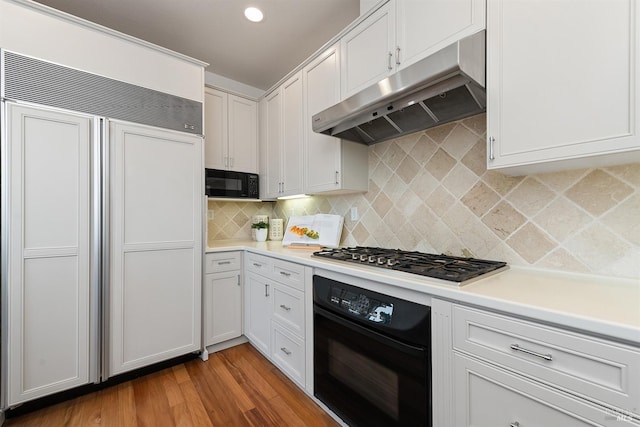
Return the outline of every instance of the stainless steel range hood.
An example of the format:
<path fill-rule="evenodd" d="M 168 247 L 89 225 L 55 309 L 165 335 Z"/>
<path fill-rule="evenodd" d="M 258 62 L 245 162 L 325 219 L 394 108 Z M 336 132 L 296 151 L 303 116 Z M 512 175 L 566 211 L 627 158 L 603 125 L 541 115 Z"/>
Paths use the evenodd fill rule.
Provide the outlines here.
<path fill-rule="evenodd" d="M 455 43 L 367 88 L 339 103 L 313 116 L 312 121 L 313 131 L 365 144 L 372 144 L 469 116 L 484 112 L 486 108 L 485 79 L 485 32 L 483 31 Z"/>

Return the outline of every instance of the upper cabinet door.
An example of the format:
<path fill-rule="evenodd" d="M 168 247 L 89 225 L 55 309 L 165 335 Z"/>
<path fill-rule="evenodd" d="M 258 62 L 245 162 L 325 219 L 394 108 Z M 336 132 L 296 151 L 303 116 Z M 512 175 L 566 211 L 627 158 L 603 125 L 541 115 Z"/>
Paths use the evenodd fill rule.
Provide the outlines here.
<path fill-rule="evenodd" d="M 229 94 L 228 97 L 229 154 L 229 169 L 237 171 L 254 173 L 258 173 L 258 155 L 257 132 L 257 104 L 255 101 Z"/>
<path fill-rule="evenodd" d="M 392 0 L 374 13 L 343 37 L 340 42 L 342 69 L 341 81 L 342 85 L 341 90 L 342 98 L 346 98 L 375 83 L 392 73 L 396 69 L 395 20 L 395 1 Z"/>
<path fill-rule="evenodd" d="M 228 129 L 227 106 L 227 93 L 217 90 L 209 88 L 205 88 L 205 100 L 204 104 L 205 114 L 205 127 L 204 131 L 205 137 L 205 167 L 213 169 L 227 169 L 228 159 Z"/>
<path fill-rule="evenodd" d="M 303 69 L 305 110 L 306 136 L 305 174 L 305 192 L 313 194 L 314 193 L 334 190 L 340 188 L 341 140 L 334 137 L 314 132 L 311 126 L 313 115 L 339 102 L 340 96 L 340 82 L 339 49 L 337 43 L 322 54 Z"/>
<path fill-rule="evenodd" d="M 281 183 L 282 171 L 282 100 L 281 90 L 277 89 L 262 100 L 263 108 L 260 113 L 264 115 L 263 126 L 263 133 L 262 148 L 264 151 L 264 166 L 260 172 L 261 198 L 275 198 L 281 195 L 282 187 Z"/>
<path fill-rule="evenodd" d="M 634 0 L 593 0 L 585 2 L 524 0 L 488 0 L 487 58 L 488 118 L 488 168 L 501 170 L 511 174 L 540 173 L 572 168 L 605 166 L 617 163 L 640 161 L 639 111 L 640 89 L 640 38 L 638 27 L 640 8 Z"/>
<path fill-rule="evenodd" d="M 303 121 L 303 99 L 302 72 L 299 72 L 283 84 L 282 88 L 283 106 L 282 137 L 283 141 L 282 160 L 282 191 L 284 196 L 299 194 L 303 193 L 303 175 L 302 171 L 304 162 L 303 153 L 304 130 Z"/>
<path fill-rule="evenodd" d="M 485 28 L 485 0 L 396 0 L 397 8 L 397 45 L 399 49 L 397 53 L 398 68 L 401 69 L 406 67 L 460 39 L 478 32 Z"/>

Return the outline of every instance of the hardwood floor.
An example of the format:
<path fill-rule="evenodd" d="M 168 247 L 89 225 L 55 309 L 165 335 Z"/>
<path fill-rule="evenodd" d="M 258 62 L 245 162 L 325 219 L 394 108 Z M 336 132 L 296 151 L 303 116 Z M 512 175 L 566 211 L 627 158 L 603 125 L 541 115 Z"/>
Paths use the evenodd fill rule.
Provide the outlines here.
<path fill-rule="evenodd" d="M 5 427 L 29 426 L 198 426 L 335 426 L 339 425 L 256 350 L 247 343 L 220 352 L 211 354 L 207 363 L 197 359 L 139 378 L 8 420 Z"/>

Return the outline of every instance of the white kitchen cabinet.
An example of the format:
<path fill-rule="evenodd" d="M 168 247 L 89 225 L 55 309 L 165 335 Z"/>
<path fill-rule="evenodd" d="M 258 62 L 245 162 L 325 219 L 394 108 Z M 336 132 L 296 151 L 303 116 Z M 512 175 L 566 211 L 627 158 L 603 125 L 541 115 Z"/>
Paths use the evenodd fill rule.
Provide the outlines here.
<path fill-rule="evenodd" d="M 245 272 L 247 277 L 245 299 L 245 334 L 252 344 L 262 351 L 269 359 L 302 388 L 306 388 L 306 331 L 305 318 L 306 308 L 305 289 L 311 277 L 311 268 L 298 264 L 247 252 L 245 260 Z"/>
<path fill-rule="evenodd" d="M 109 375 L 115 375 L 199 350 L 201 346 L 202 257 L 200 216 L 202 211 L 202 137 L 111 120 L 109 129 L 111 167 L 110 210 L 110 225 L 112 236 L 110 255 L 109 323 L 108 327 L 109 353 Z"/>
<path fill-rule="evenodd" d="M 523 0 L 519 1 L 487 0 L 487 110 L 488 168 L 515 175 L 551 172 L 565 169 L 595 167 L 640 161 L 640 116 L 637 105 L 640 100 L 640 39 L 638 26 L 640 9 L 634 0 L 597 0 L 581 3 L 577 9 L 572 2 Z"/>
<path fill-rule="evenodd" d="M 271 301 L 271 294 L 273 287 L 273 283 L 264 277 L 249 271 L 245 275 L 245 307 L 244 311 L 245 323 L 245 334 L 251 343 L 259 349 L 263 354 L 268 355 L 270 352 L 270 323 Z"/>
<path fill-rule="evenodd" d="M 12 405 L 85 384 L 89 381 L 90 333 L 90 287 L 91 281 L 90 262 L 90 176 L 91 118 L 83 115 L 17 105 L 7 103 L 7 134 L 10 156 L 9 171 L 11 178 L 9 225 L 10 237 L 8 250 L 11 254 L 7 289 L 8 307 L 6 330 L 8 359 L 7 372 L 7 404 Z"/>
<path fill-rule="evenodd" d="M 205 168 L 229 170 L 254 173 L 258 173 L 258 165 L 257 102 L 207 87 L 205 91 Z"/>
<path fill-rule="evenodd" d="M 326 193 L 337 193 L 363 192 L 368 190 L 368 147 L 364 145 L 342 140 L 334 137 L 314 132 L 311 126 L 313 115 L 339 102 L 340 98 L 340 74 L 339 45 L 335 44 L 320 55 L 303 68 L 304 112 L 306 126 L 305 133 L 305 169 L 305 193 L 309 194 Z"/>
<path fill-rule="evenodd" d="M 589 403 L 517 376 L 498 368 L 462 355 L 456 354 L 454 358 L 455 374 L 455 396 L 456 410 L 455 427 L 486 427 L 505 426 L 518 427 L 535 426 L 592 427 L 619 426 L 615 411 L 608 412 L 601 407 Z"/>
<path fill-rule="evenodd" d="M 635 379 L 640 376 L 640 351 L 632 346 L 580 333 L 500 314 L 434 299 L 432 314 L 432 338 L 442 345 L 433 348 L 434 425 L 449 426 L 561 426 L 616 426 L 616 418 L 629 419 L 631 412 L 640 406 L 640 385 Z"/>
<path fill-rule="evenodd" d="M 264 184 L 263 198 L 274 198 L 299 194 L 303 193 L 303 140 L 304 136 L 303 115 L 303 104 L 302 73 L 298 72 L 284 83 L 277 89 L 263 99 L 261 112 L 265 117 L 262 122 L 265 129 L 262 129 L 262 150 L 266 159 L 265 166 L 261 172 L 261 177 Z"/>
<path fill-rule="evenodd" d="M 485 29 L 485 0 L 390 0 L 341 38 L 341 43 L 342 99 L 346 98 L 392 74 L 465 37 Z"/>
<path fill-rule="evenodd" d="M 242 295 L 241 252 L 224 252 L 222 253 L 210 253 L 205 255 L 205 278 L 203 292 L 203 306 L 204 310 L 203 323 L 204 345 L 209 346 L 242 336 Z"/>

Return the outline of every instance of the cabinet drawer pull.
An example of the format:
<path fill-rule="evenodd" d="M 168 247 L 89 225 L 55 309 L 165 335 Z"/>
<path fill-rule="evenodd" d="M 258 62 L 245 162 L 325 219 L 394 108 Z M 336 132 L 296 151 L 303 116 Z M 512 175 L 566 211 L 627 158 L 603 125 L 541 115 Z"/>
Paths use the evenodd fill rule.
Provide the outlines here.
<path fill-rule="evenodd" d="M 269 297 L 269 285 L 267 284 L 265 284 L 265 297 Z"/>
<path fill-rule="evenodd" d="M 550 354 L 544 354 L 540 353 L 521 347 L 517 344 L 511 344 L 510 348 L 515 351 L 519 351 L 524 353 L 538 357 L 548 361 L 552 361 L 552 355 Z"/>
<path fill-rule="evenodd" d="M 224 265 L 231 264 L 231 261 L 220 261 L 216 263 L 219 265 Z"/>
<path fill-rule="evenodd" d="M 291 309 L 291 307 L 289 307 L 283 304 L 281 304 L 280 307 L 281 308 L 287 311 L 290 311 Z"/>
<path fill-rule="evenodd" d="M 399 65 L 401 64 L 400 57 L 400 53 L 401 49 L 398 45 L 398 47 L 396 47 L 396 65 L 400 66 Z"/>
<path fill-rule="evenodd" d="M 489 159 L 491 160 L 495 160 L 495 156 L 494 147 L 495 138 L 492 136 L 490 137 L 489 138 Z"/>
<path fill-rule="evenodd" d="M 253 263 L 253 266 L 259 268 L 263 267 L 262 266 L 261 264 L 257 263 Z"/>
<path fill-rule="evenodd" d="M 516 422 L 510 423 L 510 427 L 518 427 L 520 426 L 519 422 L 515 421 Z"/>
<path fill-rule="evenodd" d="M 284 271 L 280 271 L 280 274 L 288 278 L 288 277 L 292 276 L 290 275 L 292 274 Z"/>
<path fill-rule="evenodd" d="M 282 347 L 279 349 L 287 355 L 287 356 L 291 355 L 291 351 L 289 351 L 286 347 Z"/>
<path fill-rule="evenodd" d="M 391 62 L 391 58 L 392 60 L 393 55 L 390 51 L 388 54 L 388 70 L 392 70 L 393 68 Z"/>

